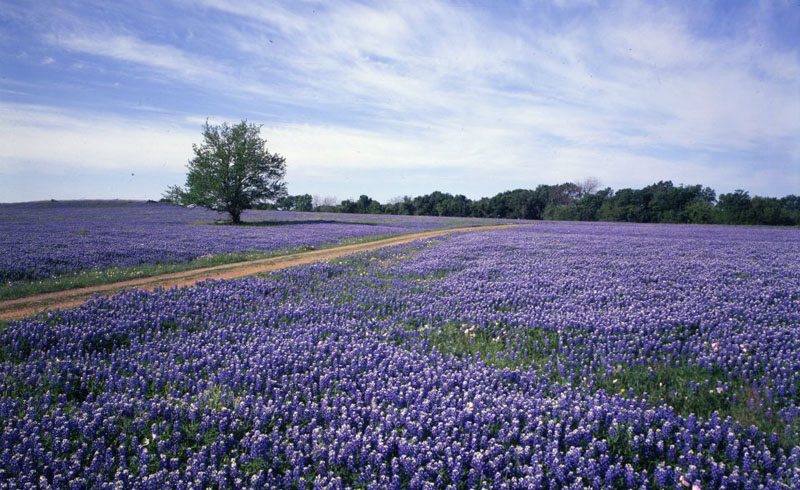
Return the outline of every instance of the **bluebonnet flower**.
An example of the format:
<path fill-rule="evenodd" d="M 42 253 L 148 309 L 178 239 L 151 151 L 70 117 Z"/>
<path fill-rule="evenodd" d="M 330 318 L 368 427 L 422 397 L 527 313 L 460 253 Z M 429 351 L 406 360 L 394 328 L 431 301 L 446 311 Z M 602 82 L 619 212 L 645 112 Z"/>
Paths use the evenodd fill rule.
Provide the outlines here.
<path fill-rule="evenodd" d="M 800 322 L 796 295 L 800 281 L 796 247 L 798 231 L 707 227 L 626 226 L 617 224 L 539 223 L 528 227 L 420 242 L 350 257 L 345 261 L 307 265 L 261 278 L 206 282 L 191 288 L 121 293 L 83 306 L 10 323 L 0 334 L 0 486 L 168 488 L 242 487 L 397 488 L 539 488 L 624 487 L 779 488 L 797 484 L 800 448 L 785 449 L 776 437 L 717 414 L 684 417 L 664 403 L 601 390 L 593 384 L 596 372 L 619 377 L 627 367 L 676 361 L 720 369 L 732 380 L 745 380 L 780 409 L 772 413 L 789 424 L 797 420 L 798 342 L 795 332 Z M 449 332 L 471 349 L 482 343 L 497 349 L 497 359 L 450 351 L 432 336 Z M 712 381 L 695 383 L 698 393 L 723 396 Z M 749 281 L 730 272 L 745 263 Z M 467 340 L 461 325 L 476 326 Z"/>

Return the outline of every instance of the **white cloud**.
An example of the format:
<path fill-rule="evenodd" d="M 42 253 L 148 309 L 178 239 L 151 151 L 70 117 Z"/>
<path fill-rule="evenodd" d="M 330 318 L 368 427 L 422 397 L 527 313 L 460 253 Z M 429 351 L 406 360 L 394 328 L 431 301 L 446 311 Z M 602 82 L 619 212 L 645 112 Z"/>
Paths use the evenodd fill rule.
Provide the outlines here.
<path fill-rule="evenodd" d="M 48 35 L 49 42 L 69 51 L 122 61 L 175 82 L 235 96 L 227 113 L 280 113 L 263 121 L 271 150 L 284 154 L 297 171 L 321 176 L 342 169 L 465 169 L 477 176 L 516 173 L 532 184 L 599 175 L 608 185 L 644 185 L 660 178 L 723 187 L 747 187 L 750 182 L 744 156 L 778 158 L 783 165 L 799 164 L 800 57 L 796 51 L 779 51 L 753 41 L 756 34 L 745 32 L 735 39 L 702 35 L 692 29 L 688 11 L 633 2 L 610 8 L 593 8 L 591 17 L 578 17 L 555 28 L 536 21 L 542 4 L 533 5 L 526 18 L 495 19 L 487 12 L 461 3 L 427 2 L 421 4 L 342 2 L 264 3 L 203 0 L 207 24 L 186 26 L 211 31 L 225 54 L 196 54 L 176 40 L 174 46 L 145 41 L 134 32 L 123 35 L 86 26 Z M 125 119 L 90 115 L 92 121 L 105 123 L 109 144 L 85 140 L 96 124 L 82 124 L 82 115 L 41 108 L 47 119 L 65 118 L 51 134 L 35 121 L 11 124 L 5 111 L 1 124 L 31 147 L 12 151 L 15 161 L 54 161 L 32 143 L 42 137 L 68 149 L 59 158 L 77 165 L 83 152 L 91 155 L 90 162 L 158 160 L 157 150 L 182 165 L 205 117 L 181 116 L 172 127 L 163 113 L 147 128 Z M 113 148 L 132 148 L 124 131 L 139 135 L 138 145 L 154 142 L 152 154 L 121 157 Z M 786 184 L 763 160 L 762 193 Z M 596 2 L 553 0 L 558 7 L 591 6 Z M 218 114 L 208 119 L 214 123 L 232 119 Z M 165 137 L 165 126 L 177 131 Z"/>
<path fill-rule="evenodd" d="M 191 6 L 200 5 L 223 12 L 250 18 L 273 25 L 278 27 L 281 32 L 288 33 L 297 33 L 306 31 L 310 27 L 310 23 L 307 17 L 296 13 L 276 3 L 265 4 L 260 2 L 241 2 L 229 0 L 200 0 L 196 2 L 186 2 Z"/>
<path fill-rule="evenodd" d="M 43 171 L 55 174 L 67 173 L 72 169 L 100 169 L 135 170 L 160 169 L 172 171 L 183 169 L 191 154 L 191 145 L 199 133 L 184 126 L 162 122 L 141 122 L 113 116 L 69 111 L 53 107 L 5 103 L 0 103 L 0 171 L 8 172 L 33 171 Z"/>
<path fill-rule="evenodd" d="M 148 42 L 131 35 L 120 35 L 109 33 L 87 33 L 82 30 L 72 30 L 47 36 L 46 41 L 68 51 L 98 56 L 132 64 L 138 67 L 152 70 L 160 78 L 167 77 L 179 83 L 187 83 L 201 86 L 213 91 L 218 95 L 246 95 L 256 94 L 262 97 L 277 97 L 281 95 L 273 86 L 263 83 L 256 77 L 243 77 L 240 72 L 242 64 L 225 60 L 213 59 L 191 53 L 170 45 Z M 72 66 L 76 68 L 83 67 L 80 62 Z"/>
<path fill-rule="evenodd" d="M 270 151 L 286 156 L 292 185 L 313 180 L 318 185 L 334 181 L 342 175 L 356 175 L 361 172 L 402 170 L 419 186 L 446 188 L 458 193 L 459 187 L 452 179 L 466 178 L 483 180 L 486 195 L 508 186 L 534 186 L 539 183 L 577 180 L 591 174 L 616 187 L 640 185 L 661 179 L 687 183 L 725 182 L 750 177 L 739 175 L 737 169 L 716 167 L 701 159 L 690 159 L 678 162 L 653 156 L 638 155 L 624 149 L 576 145 L 558 146 L 546 140 L 533 138 L 522 143 L 522 134 L 506 129 L 467 126 L 462 129 L 455 122 L 429 128 L 424 138 L 413 133 L 388 135 L 381 131 L 361 130 L 346 127 L 299 124 L 265 125 L 262 130 Z M 198 116 L 182 116 L 148 123 L 104 115 L 66 111 L 59 108 L 2 103 L 0 109 L 0 173 L 16 173 L 22 168 L 57 175 L 67 175 L 74 171 L 144 171 L 181 172 L 191 154 L 191 145 L 200 141 L 199 125 L 206 119 Z M 439 181 L 418 181 L 412 177 L 417 171 L 428 175 L 430 171 L 445 171 Z M 765 170 L 749 183 L 767 186 L 774 185 L 775 176 Z M 368 188 L 352 192 L 370 192 L 377 198 L 387 198 L 397 191 L 385 190 L 383 196 Z M 234 122 L 229 118 L 215 116 L 208 119 L 214 124 L 225 121 Z M 787 185 L 800 184 L 796 175 Z M 152 191 L 155 196 L 161 188 Z"/>
<path fill-rule="evenodd" d="M 797 85 L 753 73 L 751 60 L 765 60 L 751 45 L 698 38 L 688 30 L 686 19 L 678 12 L 639 7 L 620 20 L 612 15 L 600 16 L 596 25 L 581 26 L 559 32 L 515 30 L 502 31 L 467 11 L 444 4 L 428 4 L 423 8 L 405 9 L 401 6 L 370 6 L 342 3 L 318 14 L 320 21 L 307 31 L 299 31 L 293 45 L 284 54 L 287 66 L 316 93 L 352 103 L 358 109 L 385 111 L 388 118 L 409 122 L 416 118 L 436 124 L 448 119 L 501 121 L 512 119 L 530 132 L 551 134 L 571 143 L 669 145 L 701 151 L 745 150 L 799 133 Z M 783 80 L 798 70 L 797 55 L 780 55 L 774 63 Z M 625 127 L 640 130 L 645 136 L 629 140 L 619 130 Z M 273 27 L 278 26 L 272 18 L 255 17 Z M 238 46 L 247 46 L 247 39 L 240 36 Z M 291 63 L 290 57 L 302 58 L 304 63 Z M 505 84 L 516 85 L 519 90 L 509 91 Z"/>
<path fill-rule="evenodd" d="M 212 61 L 191 55 L 171 46 L 147 42 L 129 35 L 100 34 L 87 34 L 76 32 L 47 36 L 50 42 L 67 50 L 112 58 L 148 67 L 173 76 L 195 80 L 218 79 L 220 75 Z"/>

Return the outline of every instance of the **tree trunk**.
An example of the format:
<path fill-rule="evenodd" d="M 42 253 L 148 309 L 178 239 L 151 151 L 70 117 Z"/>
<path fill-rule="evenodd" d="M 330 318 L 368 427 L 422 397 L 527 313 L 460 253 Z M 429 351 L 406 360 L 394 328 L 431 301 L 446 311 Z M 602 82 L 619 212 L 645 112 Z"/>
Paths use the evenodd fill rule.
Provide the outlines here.
<path fill-rule="evenodd" d="M 233 224 L 240 224 L 241 222 L 241 210 L 229 210 L 229 212 Z"/>

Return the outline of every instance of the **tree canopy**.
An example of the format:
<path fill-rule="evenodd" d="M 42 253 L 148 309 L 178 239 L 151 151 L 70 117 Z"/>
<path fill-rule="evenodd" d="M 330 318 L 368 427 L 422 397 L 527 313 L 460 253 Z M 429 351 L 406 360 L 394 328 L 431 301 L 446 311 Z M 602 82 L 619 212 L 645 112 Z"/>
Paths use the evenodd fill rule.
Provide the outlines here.
<path fill-rule="evenodd" d="M 165 194 L 165 198 L 187 205 L 194 204 L 229 214 L 233 223 L 241 223 L 241 212 L 286 196 L 285 173 L 285 158 L 267 151 L 265 140 L 260 137 L 260 126 L 243 121 L 234 125 L 212 125 L 206 122 L 203 131 L 203 143 L 193 145 L 194 156 L 187 164 L 188 172 L 185 187 L 173 186 Z"/>

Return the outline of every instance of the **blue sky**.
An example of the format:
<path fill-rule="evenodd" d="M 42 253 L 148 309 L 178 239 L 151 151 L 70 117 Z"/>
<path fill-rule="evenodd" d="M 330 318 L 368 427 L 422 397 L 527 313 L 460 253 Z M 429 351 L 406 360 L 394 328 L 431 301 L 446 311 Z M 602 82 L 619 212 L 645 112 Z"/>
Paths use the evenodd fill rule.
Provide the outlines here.
<path fill-rule="evenodd" d="M 724 193 L 741 187 L 759 195 L 778 196 L 800 191 L 800 5 L 797 1 L 733 2 L 608 2 L 577 0 L 502 2 L 380 2 L 328 1 L 254 2 L 230 0 L 166 0 L 162 2 L 0 2 L 0 202 L 57 198 L 157 198 L 168 185 L 183 182 L 192 143 L 200 140 L 201 123 L 246 120 L 260 124 L 270 150 L 287 157 L 289 191 L 343 199 L 365 193 L 381 200 L 439 190 L 479 197 L 508 189 L 596 177 L 604 187 L 640 187 L 659 180 L 710 186 Z"/>

